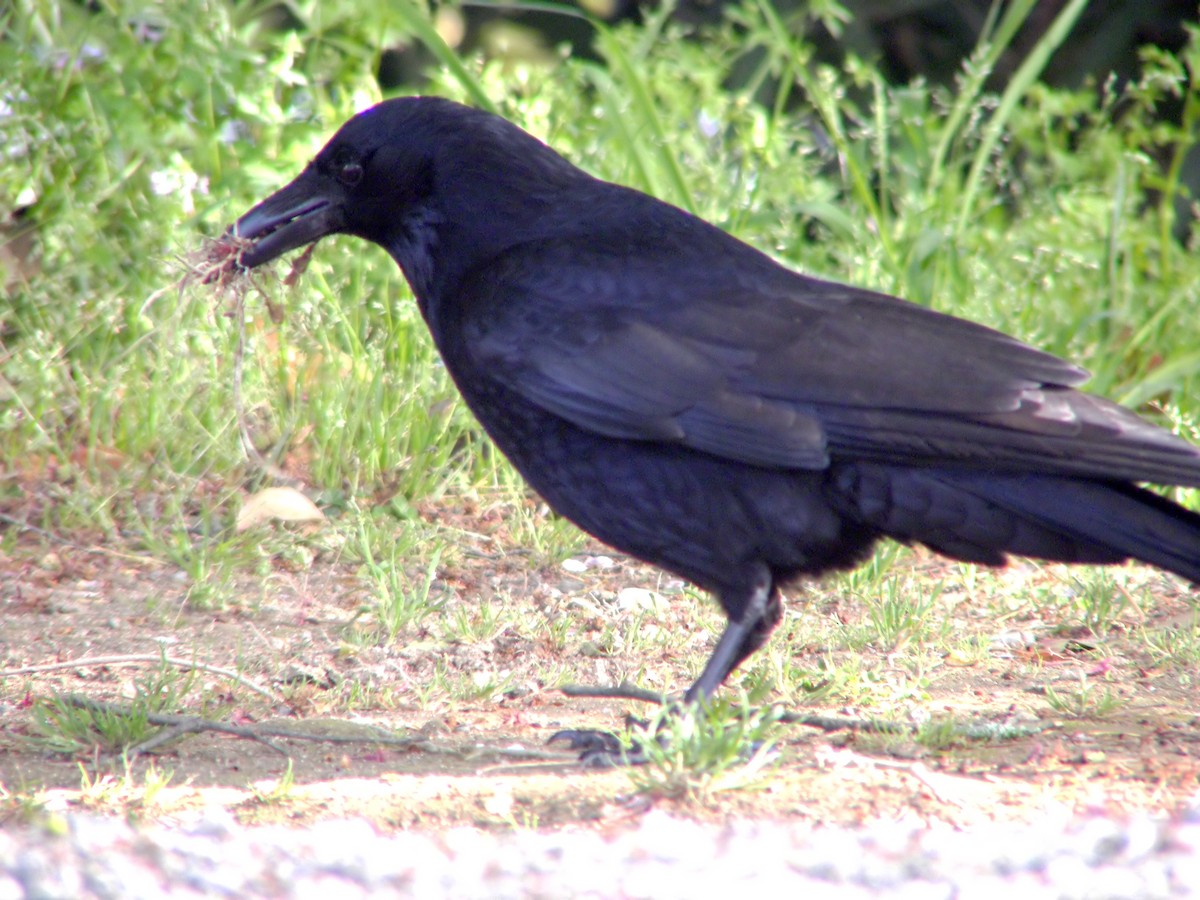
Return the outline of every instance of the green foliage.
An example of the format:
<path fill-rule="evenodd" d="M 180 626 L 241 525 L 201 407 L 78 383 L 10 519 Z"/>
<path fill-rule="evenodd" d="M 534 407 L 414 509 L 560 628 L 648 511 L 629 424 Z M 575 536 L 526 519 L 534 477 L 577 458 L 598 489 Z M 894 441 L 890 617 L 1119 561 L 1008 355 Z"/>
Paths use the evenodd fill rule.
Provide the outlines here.
<path fill-rule="evenodd" d="M 1176 57 L 1149 51 L 1136 82 L 1050 89 L 1036 79 L 1082 6 L 1070 1 L 1000 94 L 989 93 L 998 60 L 1033 7 L 1031 0 L 1001 6 L 952 89 L 888 84 L 873 65 L 854 58 L 835 66 L 821 61 L 802 37 L 807 29 L 757 0 L 692 40 L 664 13 L 651 12 L 642 26 L 596 27 L 601 64 L 571 57 L 529 64 L 454 55 L 422 4 L 303 0 L 282 5 L 196 0 L 165 4 L 16 0 L 0 12 L 0 213 L 29 206 L 36 251 L 18 267 L 0 253 L 0 364 L 0 471 L 53 474 L 30 523 L 55 534 L 95 529 L 134 552 L 171 562 L 191 575 L 196 607 L 229 604 L 236 571 L 263 571 L 272 553 L 224 532 L 237 493 L 260 486 L 264 470 L 246 460 L 242 429 L 273 465 L 297 457 L 344 539 L 339 558 L 357 564 L 372 598 L 363 608 L 371 637 L 394 638 L 443 608 L 434 575 L 455 542 L 417 526 L 417 500 L 487 493 L 512 499 L 511 531 L 539 564 L 554 565 L 578 546 L 574 531 L 520 501 L 525 489 L 459 403 L 397 269 L 382 250 L 343 238 L 322 242 L 306 274 L 285 288 L 268 274 L 256 278 L 278 319 L 256 293 L 237 322 L 213 285 L 176 286 L 184 268 L 177 261 L 295 174 L 342 121 L 380 98 L 375 75 L 382 47 L 423 44 L 440 63 L 420 90 L 496 108 L 595 174 L 660 195 L 810 274 L 891 292 L 1001 329 L 1094 369 L 1093 388 L 1191 434 L 1200 418 L 1200 253 L 1182 170 L 1200 135 L 1200 32 Z M 888 579 L 892 547 L 872 565 L 832 582 L 869 606 L 863 630 L 840 641 L 878 649 L 940 637 L 930 601 L 905 604 L 911 585 Z M 922 671 L 896 688 L 853 654 L 805 668 L 777 666 L 782 687 L 846 698 L 910 696 L 925 690 Z M 1098 633 L 1110 627 L 1126 603 L 1110 582 L 1089 580 L 1075 612 Z M 839 4 L 823 1 L 791 15 L 820 18 L 833 34 L 847 25 Z M 0 512 L 24 501 L 18 480 L 0 480 Z M 245 328 L 244 374 L 235 384 L 239 326 Z M 1182 109 L 1179 125 L 1157 115 L 1167 99 Z M 1163 636 L 1193 658 L 1193 634 Z M 489 623 L 470 617 L 449 625 L 468 635 Z"/>
<path fill-rule="evenodd" d="M 1129 606 L 1129 595 L 1109 570 L 1096 569 L 1085 572 L 1075 580 L 1076 591 L 1073 598 L 1083 625 L 1094 635 L 1100 638 L 1105 637 Z"/>
<path fill-rule="evenodd" d="M 284 771 L 280 777 L 265 783 L 251 783 L 250 789 L 256 801 L 265 806 L 275 806 L 285 804 L 292 796 L 296 787 L 295 777 L 293 769 L 293 760 L 289 757 Z"/>
<path fill-rule="evenodd" d="M 135 694 L 126 711 L 114 711 L 73 702 L 68 698 L 53 696 L 37 700 L 31 716 L 29 740 L 47 752 L 71 756 L 96 753 L 121 754 L 144 742 L 157 732 L 157 726 L 150 724 L 148 717 L 150 713 L 176 712 L 195 681 L 194 672 L 185 674 L 164 662 L 159 669 L 148 673 L 134 682 Z"/>
<path fill-rule="evenodd" d="M 1172 239 L 1183 157 L 1196 140 L 1199 40 L 1178 58 L 1154 52 L 1119 112 L 1114 92 L 1050 90 L 1034 80 L 1062 30 L 1056 26 L 1000 98 L 985 95 L 981 86 L 1030 4 L 1015 4 L 983 39 L 953 94 L 916 85 L 891 89 L 874 69 L 853 59 L 839 70 L 813 61 L 811 51 L 764 1 L 750 4 L 699 41 L 685 41 L 663 13 L 639 28 L 597 29 L 604 66 L 568 59 L 551 67 L 450 59 L 419 7 L 310 2 L 288 5 L 296 27 L 279 30 L 257 6 L 188 0 L 147 10 L 143 4 L 18 3 L 8 14 L 0 61 L 8 77 L 0 181 L 7 202 L 33 204 L 41 274 L 17 287 L 1 318 L 15 403 L 0 421 L 0 451 L 38 449 L 67 459 L 76 448 L 112 447 L 151 470 L 193 474 L 235 471 L 242 455 L 231 413 L 233 330 L 203 287 L 176 295 L 171 261 L 292 175 L 341 120 L 378 97 L 372 74 L 379 48 L 404 41 L 428 44 L 444 63 L 430 90 L 495 106 L 601 175 L 655 192 L 816 273 L 889 290 L 1006 328 L 1053 350 L 1081 357 L 1098 369 L 1097 388 L 1140 402 L 1153 399 L 1190 408 L 1200 383 L 1199 324 L 1184 312 L 1200 288 L 1197 257 Z M 369 485 L 399 473 L 405 496 L 436 494 L 449 480 L 481 479 L 478 435 L 434 358 L 392 263 L 376 249 L 331 240 L 299 286 L 286 292 L 287 321 L 278 328 L 250 309 L 250 364 L 242 387 L 267 447 L 306 431 L 319 484 Z M 1151 112 L 1168 95 L 1185 101 L 1182 125 L 1163 125 Z M 758 66 L 737 93 L 722 87 L 745 64 L 751 47 Z M 1079 11 L 1076 2 L 1059 14 L 1065 28 Z M 753 101 L 773 84 L 769 108 Z"/>
<path fill-rule="evenodd" d="M 716 698 L 709 703 L 685 707 L 665 706 L 643 726 L 636 726 L 629 737 L 630 745 L 641 748 L 646 757 L 644 765 L 630 768 L 629 773 L 637 791 L 649 794 L 702 801 L 722 791 L 762 788 L 780 759 L 775 748 L 778 717 L 777 711 L 755 708 L 743 692 L 740 701 Z"/>
<path fill-rule="evenodd" d="M 1078 690 L 1067 690 L 1057 691 L 1049 686 L 1045 687 L 1045 695 L 1050 708 L 1062 714 L 1077 718 L 1092 717 L 1103 717 L 1111 714 L 1121 707 L 1121 697 L 1109 686 L 1099 687 L 1085 675 L 1080 675 Z"/>
<path fill-rule="evenodd" d="M 427 553 L 428 561 L 422 574 L 414 580 L 407 571 L 406 560 L 415 555 L 413 548 L 398 542 L 388 541 L 379 549 L 379 558 L 370 551 L 370 542 L 364 539 L 361 545 L 366 556 L 362 569 L 363 578 L 371 588 L 372 603 L 360 611 L 369 614 L 381 637 L 388 641 L 394 640 L 405 630 L 422 622 L 425 618 L 441 609 L 442 602 L 431 593 L 443 550 L 439 546 Z"/>
<path fill-rule="evenodd" d="M 940 593 L 941 584 L 929 586 L 920 597 L 913 599 L 913 593 L 922 593 L 922 586 L 909 584 L 902 586 L 898 578 L 889 579 L 887 593 L 870 604 L 869 615 L 871 630 L 884 649 L 891 651 L 911 640 L 920 641 L 924 639 L 927 628 L 927 621 L 935 607 Z"/>

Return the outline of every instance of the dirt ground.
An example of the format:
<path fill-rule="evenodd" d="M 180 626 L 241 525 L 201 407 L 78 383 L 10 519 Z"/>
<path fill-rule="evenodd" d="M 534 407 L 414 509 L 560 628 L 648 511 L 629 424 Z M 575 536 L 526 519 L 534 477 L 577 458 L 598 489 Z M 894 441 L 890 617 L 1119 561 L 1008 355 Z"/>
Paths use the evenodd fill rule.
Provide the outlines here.
<path fill-rule="evenodd" d="M 0 798 L 9 809 L 92 807 L 169 822 L 214 802 L 228 806 L 244 821 L 302 823 L 333 816 L 366 816 L 383 829 L 459 825 L 620 827 L 656 806 L 703 820 L 747 816 L 852 824 L 875 819 L 938 820 L 958 825 L 994 819 L 1031 820 L 1058 811 L 1171 811 L 1195 797 L 1200 781 L 1200 736 L 1195 699 L 1172 677 L 1119 660 L 1113 667 L 1122 703 L 1109 715 L 1075 718 L 1050 714 L 1021 665 L 1003 655 L 940 673 L 928 706 L 974 720 L 1001 722 L 1015 710 L 1040 709 L 1043 729 L 1036 734 L 931 751 L 910 740 L 790 725 L 783 733 L 781 762 L 760 789 L 722 792 L 701 798 L 670 798 L 636 791 L 628 772 L 583 770 L 568 753 L 545 759 L 547 736 L 561 728 L 617 725 L 636 703 L 566 697 L 535 682 L 550 650 L 535 638 L 503 633 L 478 645 L 425 647 L 421 640 L 371 646 L 349 646 L 344 637 L 362 600 L 352 571 L 320 562 L 301 572 L 282 571 L 239 585 L 255 602 L 218 612 L 193 610 L 186 601 L 187 580 L 177 569 L 75 540 L 47 551 L 41 536 L 18 538 L 15 553 L 0 553 L 0 598 L 5 622 L 0 647 Z M 55 756 L 38 743 L 31 713 L 38 698 L 69 694 L 125 703 L 153 663 L 136 660 L 91 665 L 77 660 L 126 655 L 153 657 L 164 650 L 171 658 L 231 669 L 268 690 L 269 699 L 218 673 L 201 671 L 183 711 L 249 727 L 280 725 L 352 738 L 377 724 L 415 739 L 407 746 L 274 739 L 276 746 L 220 733 L 191 734 L 140 758 L 129 769 L 99 753 Z M 454 670 L 502 666 L 517 688 L 482 701 L 422 700 L 421 685 L 437 661 Z M 620 577 L 651 585 L 656 574 L 622 561 Z M 668 599 L 685 621 L 697 600 L 678 593 Z M 1191 615 L 1183 595 L 1164 604 L 1162 615 Z M 516 559 L 507 576 L 538 580 Z M 168 786 L 150 791 L 155 775 L 171 774 Z M 71 664 L 34 673 L 22 667 Z"/>

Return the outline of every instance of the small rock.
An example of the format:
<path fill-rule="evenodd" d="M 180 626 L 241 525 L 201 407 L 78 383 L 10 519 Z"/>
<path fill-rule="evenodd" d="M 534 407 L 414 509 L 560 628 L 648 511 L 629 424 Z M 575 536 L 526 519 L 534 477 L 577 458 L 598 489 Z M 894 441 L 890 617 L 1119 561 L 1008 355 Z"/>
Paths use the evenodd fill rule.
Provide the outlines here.
<path fill-rule="evenodd" d="M 617 596 L 617 604 L 620 609 L 627 611 L 645 610 L 650 611 L 657 611 L 661 604 L 660 598 L 652 591 L 642 588 L 628 587 L 620 590 Z"/>

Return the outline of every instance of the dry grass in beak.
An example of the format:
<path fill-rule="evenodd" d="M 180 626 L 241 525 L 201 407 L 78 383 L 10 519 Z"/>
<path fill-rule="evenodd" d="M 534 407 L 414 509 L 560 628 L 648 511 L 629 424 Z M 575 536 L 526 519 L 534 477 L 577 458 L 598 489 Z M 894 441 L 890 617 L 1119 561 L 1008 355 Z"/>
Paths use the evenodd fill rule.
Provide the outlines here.
<path fill-rule="evenodd" d="M 255 244 L 252 240 L 239 237 L 227 232 L 216 239 L 206 239 L 202 246 L 184 258 L 185 273 L 180 283 L 181 289 L 192 284 L 214 285 L 219 292 L 229 289 L 243 292 L 249 281 L 249 270 L 240 264 L 241 254 Z"/>

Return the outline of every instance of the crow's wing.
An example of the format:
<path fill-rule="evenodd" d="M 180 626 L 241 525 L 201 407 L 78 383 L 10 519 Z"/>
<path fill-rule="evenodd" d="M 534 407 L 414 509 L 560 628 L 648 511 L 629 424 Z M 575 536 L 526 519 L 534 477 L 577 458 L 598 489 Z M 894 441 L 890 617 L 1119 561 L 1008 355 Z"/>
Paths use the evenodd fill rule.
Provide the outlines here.
<path fill-rule="evenodd" d="M 828 463 L 824 431 L 812 412 L 796 404 L 771 400 L 741 388 L 728 376 L 738 368 L 718 348 L 683 339 L 644 322 L 626 321 L 615 327 L 591 332 L 582 346 L 572 339 L 562 342 L 542 340 L 522 329 L 491 328 L 472 345 L 489 373 L 544 408 L 584 428 L 609 437 L 674 442 L 720 456 L 760 465 L 823 469 Z"/>
<path fill-rule="evenodd" d="M 1071 389 L 1088 377 L 1083 370 L 993 330 L 884 295 L 799 276 L 753 254 L 705 267 L 707 281 L 690 274 L 696 270 L 640 256 L 630 265 L 577 245 L 538 244 L 513 252 L 472 279 L 466 289 L 464 336 L 474 365 L 547 410 L 595 433 L 616 438 L 665 441 L 757 465 L 821 469 L 833 455 L 913 465 L 954 463 L 968 467 L 1027 468 L 1182 484 L 1200 484 L 1200 452 L 1112 403 Z"/>

